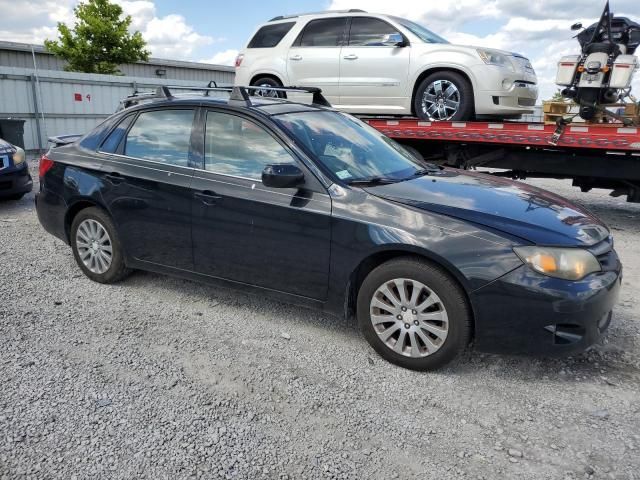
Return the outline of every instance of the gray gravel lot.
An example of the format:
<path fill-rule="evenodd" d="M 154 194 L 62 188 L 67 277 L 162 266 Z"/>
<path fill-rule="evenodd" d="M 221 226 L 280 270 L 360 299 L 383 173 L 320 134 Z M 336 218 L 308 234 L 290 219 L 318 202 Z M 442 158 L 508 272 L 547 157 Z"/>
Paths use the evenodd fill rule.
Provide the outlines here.
<path fill-rule="evenodd" d="M 564 181 L 530 181 L 568 197 L 598 213 L 612 228 L 625 268 L 624 289 L 606 342 L 574 358 L 547 359 L 483 355 L 472 350 L 442 372 L 418 373 L 397 368 L 381 360 L 364 341 L 353 323 L 255 296 L 147 273 L 138 273 L 114 287 L 91 283 L 76 266 L 69 248 L 43 231 L 36 218 L 32 194 L 19 201 L 0 204 L 0 478 L 293 478 L 562 479 L 595 478 L 640 479 L 640 302 L 637 297 L 640 274 L 640 206 L 608 197 L 605 192 L 581 193 Z"/>

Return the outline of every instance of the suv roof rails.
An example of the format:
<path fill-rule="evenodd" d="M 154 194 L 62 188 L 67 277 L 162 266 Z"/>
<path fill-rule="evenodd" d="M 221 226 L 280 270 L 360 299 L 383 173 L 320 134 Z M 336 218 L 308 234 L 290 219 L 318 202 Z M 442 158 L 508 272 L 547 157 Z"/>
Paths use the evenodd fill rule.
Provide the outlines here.
<path fill-rule="evenodd" d="M 312 104 L 328 107 L 332 106 L 322 94 L 322 89 L 314 87 L 299 87 L 295 86 L 283 87 L 244 86 L 224 85 L 217 85 L 216 81 L 211 81 L 204 87 L 194 86 L 168 85 L 158 86 L 154 92 L 140 92 L 136 90 L 133 94 L 128 96 L 120 102 L 120 110 L 124 109 L 142 102 L 157 99 L 168 99 L 177 98 L 172 94 L 171 90 L 182 90 L 203 92 L 203 96 L 207 97 L 211 91 L 227 92 L 230 94 L 229 99 L 229 104 L 236 104 L 240 103 L 244 106 L 250 107 L 253 106 L 252 99 L 257 97 L 249 95 L 249 91 L 262 90 L 289 92 L 302 92 L 312 94 Z"/>
<path fill-rule="evenodd" d="M 311 12 L 295 14 L 287 15 L 282 15 L 271 18 L 268 22 L 270 22 L 287 19 L 296 18 L 301 16 L 312 15 L 328 14 L 337 13 L 368 13 L 361 9 L 347 9 L 345 10 L 331 10 L 316 12 Z"/>

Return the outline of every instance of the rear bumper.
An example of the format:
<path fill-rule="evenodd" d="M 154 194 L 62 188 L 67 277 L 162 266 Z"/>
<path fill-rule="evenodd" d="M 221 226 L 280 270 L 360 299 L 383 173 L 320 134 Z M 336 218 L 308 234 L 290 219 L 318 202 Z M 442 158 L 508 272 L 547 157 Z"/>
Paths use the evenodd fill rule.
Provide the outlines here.
<path fill-rule="evenodd" d="M 35 198 L 36 210 L 39 221 L 42 226 L 47 232 L 68 243 L 68 237 L 65 226 L 66 205 L 63 198 L 43 188 L 41 183 L 41 191 L 36 194 Z"/>
<path fill-rule="evenodd" d="M 9 171 L 0 170 L 0 197 L 16 195 L 27 193 L 32 191 L 33 185 L 32 177 L 29 173 L 27 162 L 25 162 L 16 167 L 10 167 Z"/>
<path fill-rule="evenodd" d="M 474 292 L 471 297 L 476 317 L 476 346 L 478 350 L 495 353 L 515 353 L 549 355 L 563 355 L 583 350 L 600 339 L 609 325 L 612 310 L 618 299 L 622 276 L 622 268 L 616 256 L 617 266 L 615 270 L 593 274 L 580 281 L 567 281 L 543 276 L 524 266 L 520 267 L 494 282 Z"/>

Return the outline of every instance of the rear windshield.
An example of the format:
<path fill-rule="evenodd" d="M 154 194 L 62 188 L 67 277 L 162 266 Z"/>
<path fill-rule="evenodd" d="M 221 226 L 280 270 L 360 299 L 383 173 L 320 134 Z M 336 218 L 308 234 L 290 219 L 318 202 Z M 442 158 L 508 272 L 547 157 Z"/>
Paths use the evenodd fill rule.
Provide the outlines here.
<path fill-rule="evenodd" d="M 276 46 L 295 24 L 295 22 L 289 22 L 263 26 L 258 30 L 247 46 L 247 48 L 270 48 Z"/>

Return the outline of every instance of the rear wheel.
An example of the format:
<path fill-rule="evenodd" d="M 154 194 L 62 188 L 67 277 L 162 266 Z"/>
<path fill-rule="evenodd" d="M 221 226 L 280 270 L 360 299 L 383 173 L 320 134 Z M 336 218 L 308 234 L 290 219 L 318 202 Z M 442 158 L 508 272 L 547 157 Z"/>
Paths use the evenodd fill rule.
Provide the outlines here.
<path fill-rule="evenodd" d="M 272 98 L 286 98 L 286 93 L 281 91 L 275 91 L 270 89 L 269 87 L 282 87 L 282 84 L 277 80 L 271 77 L 259 77 L 252 82 L 250 86 L 258 86 L 263 88 L 250 91 L 250 95 Z"/>
<path fill-rule="evenodd" d="M 433 370 L 444 366 L 465 349 L 469 342 L 471 330 L 471 316 L 464 292 L 448 274 L 433 264 L 415 258 L 403 258 L 384 263 L 372 271 L 365 279 L 358 294 L 357 313 L 358 322 L 362 332 L 373 348 L 384 358 L 397 365 L 414 370 Z"/>
<path fill-rule="evenodd" d="M 130 272 L 124 261 L 124 254 L 114 225 L 109 216 L 101 209 L 94 207 L 90 207 L 79 212 L 73 220 L 70 233 L 71 244 L 76 262 L 88 278 L 100 283 L 114 283 L 126 277 Z"/>
<path fill-rule="evenodd" d="M 417 116 L 423 120 L 440 121 L 450 121 L 471 120 L 474 113 L 474 99 L 472 86 L 463 76 L 455 72 L 447 71 L 441 71 L 429 75 L 419 84 L 414 101 L 414 110 Z"/>

